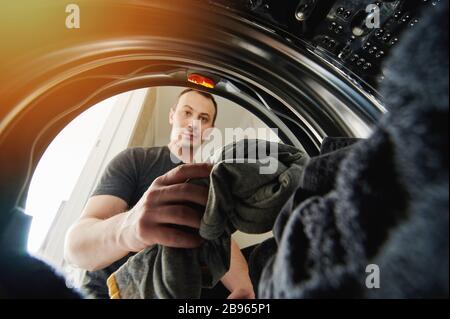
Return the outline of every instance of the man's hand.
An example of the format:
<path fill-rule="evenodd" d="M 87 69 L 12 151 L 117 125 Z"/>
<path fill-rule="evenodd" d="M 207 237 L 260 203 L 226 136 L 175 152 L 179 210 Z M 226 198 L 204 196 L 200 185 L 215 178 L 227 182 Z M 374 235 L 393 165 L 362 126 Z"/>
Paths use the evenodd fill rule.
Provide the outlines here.
<path fill-rule="evenodd" d="M 186 205 L 187 201 L 205 207 L 208 196 L 208 189 L 198 185 L 186 183 L 187 179 L 208 178 L 212 168 L 212 164 L 186 164 L 177 167 L 156 179 L 135 206 L 128 213 L 121 228 L 119 241 L 127 251 L 137 252 L 154 244 L 159 244 L 164 246 L 180 248 L 192 248 L 200 246 L 203 240 L 199 235 L 182 231 L 169 226 L 167 224 L 181 225 L 199 229 L 203 212 Z"/>
<path fill-rule="evenodd" d="M 226 298 L 229 299 L 255 299 L 255 294 L 253 288 L 254 287 L 244 287 L 240 288 L 237 288 L 231 292 L 231 294 Z"/>
<path fill-rule="evenodd" d="M 231 245 L 230 268 L 228 272 L 220 279 L 224 285 L 230 292 L 230 294 L 227 299 L 254 299 L 255 295 L 252 282 L 249 276 L 249 271 L 247 262 L 240 249 L 236 242 L 231 237 Z"/>

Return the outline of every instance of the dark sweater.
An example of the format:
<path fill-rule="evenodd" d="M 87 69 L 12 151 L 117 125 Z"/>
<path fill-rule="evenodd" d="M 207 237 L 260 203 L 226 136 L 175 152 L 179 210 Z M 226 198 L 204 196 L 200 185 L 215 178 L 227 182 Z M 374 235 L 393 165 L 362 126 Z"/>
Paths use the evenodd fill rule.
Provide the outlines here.
<path fill-rule="evenodd" d="M 390 71 L 382 90 L 389 112 L 381 121 L 370 138 L 355 145 L 343 160 L 336 178 L 332 184 L 325 184 L 321 190 L 329 190 L 326 194 L 305 198 L 302 186 L 286 205 L 275 224 L 274 232 L 278 250 L 265 265 L 259 285 L 259 298 L 326 298 L 331 297 L 346 298 L 413 298 L 448 297 L 448 258 L 449 254 L 448 237 L 448 176 L 448 3 L 442 3 L 422 21 L 419 27 L 405 36 L 403 45 L 396 50 L 386 67 Z M 380 289 L 369 289 L 366 285 L 367 274 L 366 267 L 372 264 L 378 265 L 380 272 Z M 310 169 L 309 174 L 314 174 L 314 169 Z M 304 177 L 304 181 L 315 180 Z"/>

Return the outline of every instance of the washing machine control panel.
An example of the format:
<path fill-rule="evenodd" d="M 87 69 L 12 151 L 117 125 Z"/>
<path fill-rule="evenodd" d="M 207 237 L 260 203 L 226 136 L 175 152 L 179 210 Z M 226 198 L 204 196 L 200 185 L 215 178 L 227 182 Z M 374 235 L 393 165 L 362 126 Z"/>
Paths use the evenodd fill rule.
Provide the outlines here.
<path fill-rule="evenodd" d="M 440 0 L 386 0 L 382 1 L 366 0 L 284 0 L 248 0 L 244 1 L 210 0 L 215 4 L 221 5 L 227 8 L 245 11 L 255 19 L 271 24 L 296 37 L 307 41 L 315 48 L 316 52 L 329 58 L 338 67 L 347 70 L 376 88 L 384 79 L 383 63 L 389 55 L 393 48 L 397 46 L 406 30 L 413 28 L 420 24 L 426 7 L 439 5 Z"/>

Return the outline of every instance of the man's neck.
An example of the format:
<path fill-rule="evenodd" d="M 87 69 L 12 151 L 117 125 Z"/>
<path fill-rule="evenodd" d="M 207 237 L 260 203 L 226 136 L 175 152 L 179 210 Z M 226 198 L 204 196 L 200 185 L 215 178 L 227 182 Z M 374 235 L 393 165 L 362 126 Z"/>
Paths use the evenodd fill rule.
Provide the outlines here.
<path fill-rule="evenodd" d="M 194 152 L 195 150 L 192 145 L 181 145 L 177 142 L 169 142 L 168 147 L 171 152 L 181 161 L 184 163 L 193 163 L 194 156 Z"/>

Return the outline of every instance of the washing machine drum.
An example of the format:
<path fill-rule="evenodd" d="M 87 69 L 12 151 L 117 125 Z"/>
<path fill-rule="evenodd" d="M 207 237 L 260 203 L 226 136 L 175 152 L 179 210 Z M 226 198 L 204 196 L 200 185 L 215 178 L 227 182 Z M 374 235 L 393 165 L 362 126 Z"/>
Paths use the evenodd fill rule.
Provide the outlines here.
<path fill-rule="evenodd" d="M 392 36 L 381 45 L 366 45 L 371 37 L 384 36 L 366 28 L 360 13 L 366 9 L 366 1 L 351 1 L 346 9 L 341 6 L 344 1 L 293 1 L 282 6 L 275 1 L 251 1 L 247 3 L 231 1 L 140 1 L 78 0 L 77 4 L 65 7 L 55 0 L 30 1 L 26 7 L 16 4 L 2 4 L 0 34 L 3 41 L 0 69 L 0 204 L 0 224 L 3 252 L 17 252 L 17 258 L 4 265 L 7 271 L 13 271 L 15 262 L 24 265 L 27 257 L 23 255 L 27 234 L 26 219 L 22 213 L 31 176 L 45 149 L 62 128 L 83 111 L 102 100 L 125 91 L 154 86 L 174 86 L 199 88 L 233 101 L 255 114 L 271 127 L 276 127 L 283 142 L 302 148 L 311 156 L 318 154 L 322 140 L 327 136 L 368 137 L 379 119 L 386 111 L 377 87 L 385 76 L 381 64 L 399 39 Z M 28 289 L 18 286 L 17 296 L 22 288 L 30 294 L 40 278 L 31 279 L 25 274 L 43 267 L 36 261 L 31 260 L 24 268 L 23 283 L 28 282 Z M 384 1 L 381 6 L 394 17 L 401 2 Z M 191 78 L 200 75 L 212 81 L 214 86 L 200 88 Z M 61 289 L 61 281 L 55 280 L 55 290 Z M 70 291 L 63 296 L 74 296 Z"/>

